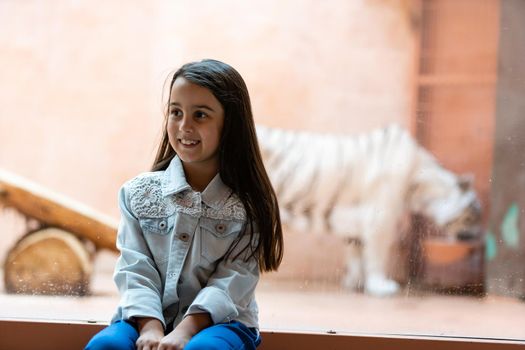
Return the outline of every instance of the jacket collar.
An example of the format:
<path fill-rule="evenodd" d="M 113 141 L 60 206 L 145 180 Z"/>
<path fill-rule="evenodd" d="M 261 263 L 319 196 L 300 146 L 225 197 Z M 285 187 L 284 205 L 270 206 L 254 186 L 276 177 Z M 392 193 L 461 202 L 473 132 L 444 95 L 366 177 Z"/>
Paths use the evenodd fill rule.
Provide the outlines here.
<path fill-rule="evenodd" d="M 162 178 L 162 192 L 163 196 L 179 193 L 187 190 L 195 192 L 191 187 L 186 180 L 182 163 L 179 157 L 176 154 L 165 171 Z M 220 209 L 225 203 L 232 193 L 231 189 L 223 183 L 219 173 L 218 172 L 201 194 L 202 201 L 207 205 L 215 209 Z"/>

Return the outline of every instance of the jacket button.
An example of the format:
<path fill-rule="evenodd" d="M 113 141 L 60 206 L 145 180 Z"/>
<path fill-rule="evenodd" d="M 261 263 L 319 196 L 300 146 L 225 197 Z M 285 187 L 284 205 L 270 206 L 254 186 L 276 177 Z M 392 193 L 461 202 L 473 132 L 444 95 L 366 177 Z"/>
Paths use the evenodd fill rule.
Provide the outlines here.
<path fill-rule="evenodd" d="M 226 225 L 224 224 L 217 224 L 215 227 L 216 231 L 220 233 L 224 233 L 224 232 L 226 229 Z"/>
<path fill-rule="evenodd" d="M 186 233 L 182 233 L 181 235 L 180 233 L 179 239 L 184 242 L 187 242 L 189 239 L 189 235 Z"/>

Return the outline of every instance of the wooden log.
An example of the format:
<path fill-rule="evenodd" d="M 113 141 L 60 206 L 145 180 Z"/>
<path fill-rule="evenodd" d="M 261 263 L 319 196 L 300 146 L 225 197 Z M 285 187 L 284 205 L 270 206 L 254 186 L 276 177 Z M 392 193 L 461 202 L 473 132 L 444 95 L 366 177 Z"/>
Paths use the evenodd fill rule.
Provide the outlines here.
<path fill-rule="evenodd" d="M 57 228 L 47 228 L 30 233 L 17 242 L 7 255 L 4 266 L 4 276 L 5 288 L 8 293 L 59 295 L 83 295 L 88 294 L 90 277 L 92 272 L 92 253 L 86 245 L 75 235 Z"/>
<path fill-rule="evenodd" d="M 0 169 L 0 206 L 13 207 L 25 215 L 35 219 L 47 226 L 58 227 L 94 242 L 97 248 L 103 248 L 116 251 L 116 234 L 118 226 L 118 221 L 87 206 L 20 177 Z"/>

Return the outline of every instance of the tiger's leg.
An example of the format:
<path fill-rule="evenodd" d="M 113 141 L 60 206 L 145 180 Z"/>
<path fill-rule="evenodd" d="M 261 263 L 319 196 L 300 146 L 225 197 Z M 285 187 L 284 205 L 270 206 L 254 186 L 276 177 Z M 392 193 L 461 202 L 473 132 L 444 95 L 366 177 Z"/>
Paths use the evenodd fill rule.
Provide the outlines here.
<path fill-rule="evenodd" d="M 362 252 L 362 244 L 358 240 L 352 239 L 347 239 L 345 243 L 346 272 L 343 277 L 342 284 L 344 288 L 355 290 L 361 290 L 363 287 L 363 275 Z"/>
<path fill-rule="evenodd" d="M 365 220 L 368 224 L 362 237 L 363 245 L 363 260 L 365 276 L 364 290 L 368 294 L 381 297 L 392 295 L 398 292 L 400 288 L 398 283 L 387 276 L 389 257 L 395 237 L 396 229 L 395 221 L 391 220 L 380 213 L 374 212 L 373 215 L 368 216 L 369 220 Z"/>

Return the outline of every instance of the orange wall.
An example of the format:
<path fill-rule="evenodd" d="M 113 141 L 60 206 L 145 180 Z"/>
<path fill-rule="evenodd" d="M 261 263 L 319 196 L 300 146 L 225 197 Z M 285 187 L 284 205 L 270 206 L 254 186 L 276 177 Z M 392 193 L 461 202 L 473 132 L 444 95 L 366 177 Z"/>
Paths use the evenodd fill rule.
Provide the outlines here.
<path fill-rule="evenodd" d="M 498 55 L 498 42 L 500 7 L 500 0 L 481 0 L 474 2 L 466 0 L 423 1 L 422 48 L 420 66 L 420 121 L 417 132 L 422 145 L 428 149 L 449 169 L 457 173 L 469 173 L 474 175 L 474 185 L 481 200 L 485 219 L 488 218 L 494 138 Z"/>

